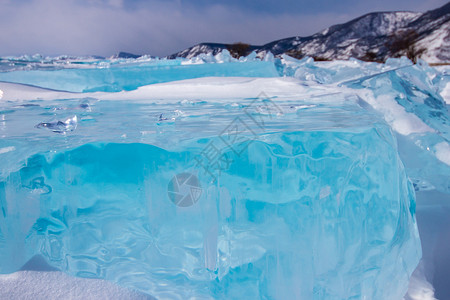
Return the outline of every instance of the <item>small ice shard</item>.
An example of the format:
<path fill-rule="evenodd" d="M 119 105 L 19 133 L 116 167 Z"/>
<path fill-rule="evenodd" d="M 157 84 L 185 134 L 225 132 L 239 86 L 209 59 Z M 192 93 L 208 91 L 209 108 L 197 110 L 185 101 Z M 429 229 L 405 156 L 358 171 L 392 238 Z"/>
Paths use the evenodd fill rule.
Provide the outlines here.
<path fill-rule="evenodd" d="M 77 116 L 76 115 L 70 118 L 69 118 L 64 121 L 48 122 L 42 122 L 37 125 L 36 124 L 36 128 L 46 128 L 51 130 L 56 133 L 64 133 L 68 132 L 73 131 L 77 128 L 78 120 Z"/>
<path fill-rule="evenodd" d="M 36 104 L 29 103 L 25 104 L 17 105 L 20 107 L 38 107 L 41 105 Z"/>
<path fill-rule="evenodd" d="M 187 115 L 182 111 L 177 109 L 177 110 L 172 111 L 167 113 L 161 113 L 158 118 L 158 122 L 171 121 L 175 121 L 178 117 Z"/>
<path fill-rule="evenodd" d="M 45 180 L 43 176 L 39 176 L 41 177 L 34 178 L 30 183 L 28 186 L 23 186 L 26 188 L 31 190 L 33 192 L 31 193 L 44 194 L 48 194 L 52 192 L 52 188 L 44 182 Z"/>
<path fill-rule="evenodd" d="M 163 114 L 160 114 L 159 117 L 158 121 L 160 122 L 169 120 L 166 116 L 165 118 Z"/>
<path fill-rule="evenodd" d="M 90 103 L 88 100 L 83 100 L 83 102 L 82 100 L 78 106 L 79 109 L 83 109 L 89 112 L 91 112 L 92 111 Z"/>

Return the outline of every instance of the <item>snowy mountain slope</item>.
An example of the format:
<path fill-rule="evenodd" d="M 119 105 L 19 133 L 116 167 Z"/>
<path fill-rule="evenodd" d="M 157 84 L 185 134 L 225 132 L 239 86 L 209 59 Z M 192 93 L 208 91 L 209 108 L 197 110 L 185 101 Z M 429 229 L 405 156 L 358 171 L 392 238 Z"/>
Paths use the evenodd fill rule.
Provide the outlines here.
<path fill-rule="evenodd" d="M 409 26 L 417 31 L 419 36 L 415 44 L 416 44 L 417 48 L 421 48 L 426 49 L 423 58 L 431 62 L 450 62 L 450 1 L 448 4 L 438 9 L 425 13 L 419 18 L 411 23 Z"/>
<path fill-rule="evenodd" d="M 418 18 L 421 15 L 417 13 L 401 12 L 389 12 L 385 13 L 371 13 L 344 24 L 336 25 L 326 29 L 325 30 L 310 37 L 304 38 L 299 37 L 286 39 L 274 42 L 263 46 L 264 50 L 272 51 L 276 55 L 291 50 L 301 51 L 305 55 L 327 58 L 344 59 L 351 57 L 361 57 L 370 50 L 374 51 L 375 47 L 380 48 L 384 43 L 384 37 L 393 33 L 401 28 L 405 27 L 408 23 Z"/>
<path fill-rule="evenodd" d="M 230 45 L 229 44 L 211 43 L 202 43 L 186 49 L 177 53 L 168 56 L 168 58 L 173 59 L 178 58 L 176 57 L 192 58 L 201 54 L 212 53 L 210 54 L 215 55 L 222 51 L 223 49 L 227 49 Z M 252 51 L 254 50 L 259 52 L 261 47 L 259 46 L 250 46 L 248 51 Z"/>
<path fill-rule="evenodd" d="M 437 63 L 450 62 L 450 2 L 440 8 L 423 13 L 407 12 L 379 12 L 367 14 L 346 23 L 332 26 L 320 32 L 308 37 L 293 37 L 279 40 L 260 46 L 251 46 L 247 51 L 267 52 L 269 51 L 276 55 L 286 53 L 296 57 L 311 56 L 320 59 L 347 59 L 351 57 L 366 60 L 384 61 L 389 57 L 397 57 L 407 54 L 408 48 L 412 48 L 430 63 Z M 169 58 L 182 57 L 191 58 L 202 53 L 210 53 L 215 54 L 231 46 L 226 44 L 202 43 L 169 56 Z"/>

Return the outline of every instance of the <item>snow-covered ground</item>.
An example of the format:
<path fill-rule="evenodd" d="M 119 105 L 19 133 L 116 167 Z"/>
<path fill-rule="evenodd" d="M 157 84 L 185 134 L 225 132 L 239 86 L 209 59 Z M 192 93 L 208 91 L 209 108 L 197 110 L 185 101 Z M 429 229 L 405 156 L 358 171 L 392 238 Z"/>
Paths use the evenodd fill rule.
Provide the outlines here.
<path fill-rule="evenodd" d="M 75 278 L 58 271 L 19 271 L 12 274 L 0 275 L 0 299 L 46 300 L 69 299 L 83 299 L 90 300 L 101 299 L 124 300 L 133 300 L 154 299 L 147 295 L 118 286 L 113 283 L 107 281 L 96 279 Z"/>

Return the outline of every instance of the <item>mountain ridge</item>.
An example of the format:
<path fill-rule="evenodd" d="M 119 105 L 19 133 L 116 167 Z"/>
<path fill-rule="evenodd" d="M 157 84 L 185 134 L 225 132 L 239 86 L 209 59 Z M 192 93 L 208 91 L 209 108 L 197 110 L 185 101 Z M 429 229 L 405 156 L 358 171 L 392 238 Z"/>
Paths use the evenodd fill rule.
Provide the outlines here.
<path fill-rule="evenodd" d="M 261 56 L 270 51 L 275 55 L 287 54 L 299 58 L 310 56 L 320 60 L 347 59 L 351 57 L 364 60 L 383 61 L 390 57 L 399 57 L 405 55 L 413 59 L 420 57 L 431 63 L 450 63 L 450 1 L 439 8 L 422 13 L 404 11 L 392 12 L 372 12 L 353 19 L 345 23 L 333 25 L 312 35 L 305 37 L 297 36 L 276 40 L 263 45 L 248 45 L 245 54 L 255 51 Z M 183 57 L 188 59 L 203 53 L 210 53 L 214 55 L 225 49 L 233 50 L 234 44 L 210 43 L 201 43 L 168 56 L 167 58 Z"/>

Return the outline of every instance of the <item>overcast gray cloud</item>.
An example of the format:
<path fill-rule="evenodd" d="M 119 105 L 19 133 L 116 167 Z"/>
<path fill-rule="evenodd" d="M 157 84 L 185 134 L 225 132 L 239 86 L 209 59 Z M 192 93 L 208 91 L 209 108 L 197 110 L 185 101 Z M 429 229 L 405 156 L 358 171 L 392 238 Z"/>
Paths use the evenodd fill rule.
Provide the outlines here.
<path fill-rule="evenodd" d="M 170 1 L 116 0 L 0 0 L 0 55 L 15 55 L 39 53 L 49 55 L 69 54 L 76 55 L 97 54 L 106 56 L 122 51 L 163 56 L 173 53 L 200 42 L 234 42 L 241 41 L 256 44 L 262 44 L 281 38 L 299 35 L 309 35 L 331 25 L 347 21 L 364 13 L 376 10 L 404 10 L 423 11 L 444 5 L 446 1 L 432 0 L 426 1 L 406 0 L 392 1 L 320 0 L 284 0 L 275 1 L 271 0 L 253 1 L 218 0 L 214 1 L 198 0 L 189 1 L 179 0 Z"/>

